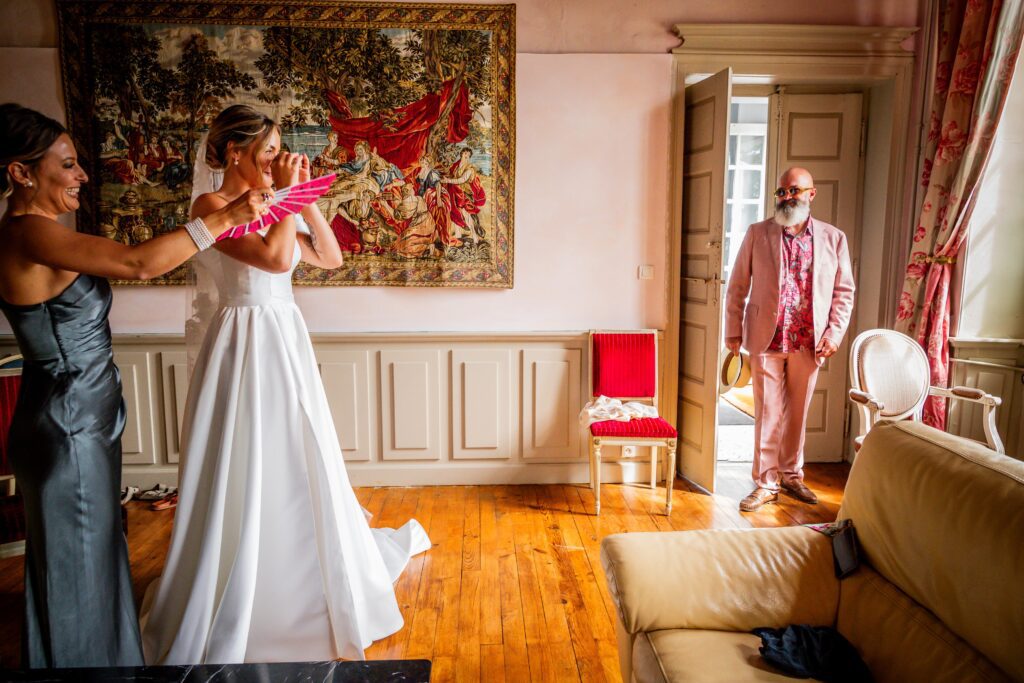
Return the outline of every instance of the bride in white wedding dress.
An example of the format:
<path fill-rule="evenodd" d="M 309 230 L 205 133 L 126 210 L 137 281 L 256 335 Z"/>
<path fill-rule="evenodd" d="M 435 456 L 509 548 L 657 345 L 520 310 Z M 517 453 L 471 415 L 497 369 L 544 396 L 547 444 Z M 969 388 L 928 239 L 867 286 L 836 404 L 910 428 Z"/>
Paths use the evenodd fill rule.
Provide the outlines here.
<path fill-rule="evenodd" d="M 363 659 L 365 647 L 404 626 L 392 586 L 412 556 L 430 547 L 426 532 L 414 519 L 397 530 L 371 529 L 350 485 L 308 333 L 292 295 L 291 274 L 300 259 L 326 269 L 340 266 L 342 252 L 315 204 L 261 232 L 224 242 L 198 255 L 198 279 L 217 285 L 208 328 L 196 358 L 184 417 L 179 484 L 180 495 L 164 574 L 148 588 L 140 617 L 147 664 L 182 664 Z M 245 105 L 235 105 L 218 114 L 197 159 L 196 185 L 216 190 L 202 177 L 205 167 L 224 169 L 222 188 L 196 198 L 192 214 L 208 213 L 251 187 L 286 186 L 308 179 L 308 159 L 280 152 L 280 134 L 275 122 Z"/>

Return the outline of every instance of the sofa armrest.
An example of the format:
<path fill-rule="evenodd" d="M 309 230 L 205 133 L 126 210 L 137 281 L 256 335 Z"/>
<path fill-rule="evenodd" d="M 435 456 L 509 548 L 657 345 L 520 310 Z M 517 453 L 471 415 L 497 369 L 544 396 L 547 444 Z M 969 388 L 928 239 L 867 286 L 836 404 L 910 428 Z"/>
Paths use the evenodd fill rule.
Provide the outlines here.
<path fill-rule="evenodd" d="M 758 627 L 781 627 L 791 624 L 834 625 L 838 605 L 839 583 L 834 573 L 830 538 L 803 526 L 775 529 L 690 531 L 614 534 L 603 539 L 601 549 L 602 563 L 622 627 L 630 634 L 661 629 L 686 628 L 746 632 Z"/>

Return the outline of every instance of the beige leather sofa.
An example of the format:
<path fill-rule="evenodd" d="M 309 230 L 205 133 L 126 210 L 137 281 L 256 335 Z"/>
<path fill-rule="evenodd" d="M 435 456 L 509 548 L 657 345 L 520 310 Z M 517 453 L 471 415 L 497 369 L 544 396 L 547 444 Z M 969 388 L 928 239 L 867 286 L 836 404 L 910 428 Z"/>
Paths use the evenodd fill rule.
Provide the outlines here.
<path fill-rule="evenodd" d="M 805 527 L 617 534 L 603 540 L 601 558 L 618 614 L 619 658 L 624 681 L 722 682 L 794 680 L 770 668 L 758 655 L 760 640 L 749 632 L 755 628 L 802 624 L 835 626 L 856 648 L 878 682 L 917 682 L 1024 681 L 1024 463 L 917 423 L 881 423 L 870 431 L 851 471 L 838 518 L 851 518 L 860 537 L 862 568 L 842 581 L 834 577 L 830 539 Z"/>

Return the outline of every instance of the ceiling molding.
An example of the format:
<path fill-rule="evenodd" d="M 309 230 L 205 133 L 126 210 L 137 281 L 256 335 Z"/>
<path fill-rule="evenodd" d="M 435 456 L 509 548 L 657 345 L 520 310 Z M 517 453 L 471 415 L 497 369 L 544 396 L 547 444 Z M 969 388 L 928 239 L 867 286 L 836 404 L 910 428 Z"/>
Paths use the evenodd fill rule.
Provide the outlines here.
<path fill-rule="evenodd" d="M 715 54 L 804 57 L 811 56 L 865 56 L 913 59 L 913 52 L 901 46 L 906 40 L 917 32 L 918 28 L 769 24 L 676 24 L 674 30 L 683 43 L 672 51 L 678 55 L 708 55 Z"/>

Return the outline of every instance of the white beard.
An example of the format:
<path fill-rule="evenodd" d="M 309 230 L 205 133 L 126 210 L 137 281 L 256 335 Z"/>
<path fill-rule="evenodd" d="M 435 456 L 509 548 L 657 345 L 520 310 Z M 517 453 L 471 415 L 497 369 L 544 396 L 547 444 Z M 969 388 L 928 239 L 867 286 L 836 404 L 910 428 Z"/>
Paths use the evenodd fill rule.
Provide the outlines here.
<path fill-rule="evenodd" d="M 775 222 L 784 227 L 792 227 L 803 223 L 808 219 L 810 212 L 810 202 L 804 201 L 798 201 L 795 206 L 789 206 L 777 207 L 774 216 Z"/>

